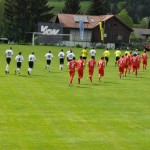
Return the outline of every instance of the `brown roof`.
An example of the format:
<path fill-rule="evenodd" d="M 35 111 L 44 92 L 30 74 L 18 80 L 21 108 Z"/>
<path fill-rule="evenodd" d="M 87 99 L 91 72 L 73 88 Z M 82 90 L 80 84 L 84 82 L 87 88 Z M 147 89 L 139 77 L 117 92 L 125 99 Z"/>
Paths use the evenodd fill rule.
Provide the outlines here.
<path fill-rule="evenodd" d="M 79 22 L 75 22 L 74 19 L 75 16 L 87 17 L 88 22 L 87 25 L 86 27 L 86 25 L 83 27 L 87 28 L 91 28 L 91 29 L 97 25 L 100 21 L 105 21 L 111 18 L 112 17 L 114 16 L 112 15 L 104 15 L 98 16 L 86 15 L 70 14 L 58 14 L 56 20 L 58 19 L 60 24 L 61 22 L 64 26 L 64 27 L 68 28 L 66 27 L 71 28 L 79 28 Z"/>

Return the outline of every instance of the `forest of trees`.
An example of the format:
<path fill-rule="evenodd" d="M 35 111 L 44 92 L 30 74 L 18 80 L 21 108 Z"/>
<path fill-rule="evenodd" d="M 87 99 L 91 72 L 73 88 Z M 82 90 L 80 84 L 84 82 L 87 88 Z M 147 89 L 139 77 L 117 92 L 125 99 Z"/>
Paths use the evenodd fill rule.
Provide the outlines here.
<path fill-rule="evenodd" d="M 11 40 L 15 41 L 16 42 L 27 42 L 31 41 L 31 35 L 27 33 L 38 31 L 37 30 L 37 23 L 40 21 L 50 22 L 57 14 L 53 14 L 53 9 L 58 6 L 57 5 L 53 6 L 52 3 L 53 0 L 0 0 L 0 37 L 7 37 Z M 124 22 L 130 27 L 145 28 L 150 28 L 150 8 L 150 1 L 148 0 L 143 0 L 145 1 L 139 0 L 86 0 L 87 1 L 89 5 L 88 5 L 85 13 L 84 14 L 91 15 L 100 15 L 111 14 L 115 15 Z M 81 8 L 81 4 L 84 0 L 55 0 L 55 4 L 56 2 L 57 1 L 62 1 L 64 5 L 63 4 L 62 8 L 59 13 L 79 14 L 83 14 L 83 12 Z"/>

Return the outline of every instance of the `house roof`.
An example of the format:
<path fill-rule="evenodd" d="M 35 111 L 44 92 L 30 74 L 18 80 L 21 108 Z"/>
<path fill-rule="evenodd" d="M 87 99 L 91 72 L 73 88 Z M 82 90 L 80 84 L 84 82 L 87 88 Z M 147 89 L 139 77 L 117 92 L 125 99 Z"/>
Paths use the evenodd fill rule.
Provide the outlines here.
<path fill-rule="evenodd" d="M 86 22 L 86 26 L 85 24 L 84 28 L 92 29 L 99 25 L 100 20 L 101 21 L 104 22 L 112 18 L 113 17 L 114 17 L 121 23 L 131 31 L 133 31 L 132 29 L 125 24 L 119 19 L 113 15 L 104 15 L 98 16 L 88 15 L 72 14 L 58 14 L 56 18 L 56 21 L 60 21 L 58 22 L 61 23 L 65 26 L 63 27 L 70 28 L 79 28 L 79 19 L 84 20 Z"/>
<path fill-rule="evenodd" d="M 144 39 L 145 39 L 147 35 L 150 36 L 150 29 L 145 29 L 137 28 L 133 28 L 134 32 L 139 38 Z"/>
<path fill-rule="evenodd" d="M 104 15 L 98 16 L 86 15 L 70 14 L 58 14 L 56 20 L 58 19 L 60 24 L 61 23 L 65 26 L 63 27 L 74 28 L 78 28 L 79 26 L 79 22 L 77 18 L 81 18 L 86 21 L 85 22 L 87 23 L 87 27 L 85 24 L 85 28 L 91 28 L 91 29 L 101 21 L 105 21 L 111 18 L 112 17 L 114 16 L 112 15 Z"/>

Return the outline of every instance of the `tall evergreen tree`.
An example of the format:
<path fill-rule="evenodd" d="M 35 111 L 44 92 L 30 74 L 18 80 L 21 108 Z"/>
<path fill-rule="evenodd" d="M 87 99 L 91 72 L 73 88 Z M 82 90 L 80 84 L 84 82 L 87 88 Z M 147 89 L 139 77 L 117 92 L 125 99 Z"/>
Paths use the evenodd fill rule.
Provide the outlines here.
<path fill-rule="evenodd" d="M 87 14 L 92 15 L 105 15 L 111 12 L 111 8 L 110 1 L 108 0 L 92 0 L 91 5 L 88 7 Z"/>
<path fill-rule="evenodd" d="M 7 37 L 11 40 L 15 38 L 14 36 L 15 28 L 16 30 L 15 25 L 14 21 L 15 23 L 14 19 L 15 21 L 14 16 L 14 10 L 12 6 L 14 5 L 14 1 L 12 0 L 5 0 L 5 2 L 4 6 L 5 4 L 4 9 L 4 19 L 5 17 L 4 22 L 5 33 L 6 37 Z"/>
<path fill-rule="evenodd" d="M 12 40 L 13 39 L 16 41 L 23 41 L 23 39 L 25 39 L 29 41 L 31 41 L 31 36 L 29 37 L 27 33 L 28 32 L 33 32 L 37 31 L 37 26 L 38 22 L 42 21 L 46 21 L 47 22 L 54 16 L 51 12 L 51 10 L 55 7 L 50 7 L 47 5 L 48 1 L 49 0 L 6 0 L 5 3 L 4 11 L 5 21 L 5 25 L 7 37 Z"/>
<path fill-rule="evenodd" d="M 132 18 L 128 15 L 128 13 L 124 8 L 120 13 L 116 15 L 121 21 L 122 19 L 122 23 L 123 22 L 127 25 L 132 28 L 133 26 L 133 22 Z"/>
<path fill-rule="evenodd" d="M 80 11 L 81 7 L 80 4 L 80 0 L 65 0 L 65 5 L 63 9 L 62 8 L 62 13 L 71 14 L 80 14 L 81 12 Z"/>
<path fill-rule="evenodd" d="M 139 0 L 128 0 L 126 3 L 126 7 L 124 8 L 128 11 L 129 15 L 133 18 L 134 23 L 139 23 L 139 22 L 142 18 L 150 15 L 150 11 L 149 6 L 150 8 L 150 4 L 149 0 L 143 0 L 145 1 Z"/>

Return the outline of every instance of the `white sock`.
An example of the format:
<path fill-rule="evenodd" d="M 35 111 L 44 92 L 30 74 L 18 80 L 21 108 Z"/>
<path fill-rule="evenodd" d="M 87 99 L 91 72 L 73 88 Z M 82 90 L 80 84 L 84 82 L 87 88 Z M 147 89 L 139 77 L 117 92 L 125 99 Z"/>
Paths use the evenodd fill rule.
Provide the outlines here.
<path fill-rule="evenodd" d="M 47 68 L 49 72 L 50 70 L 50 65 L 47 65 Z"/>
<path fill-rule="evenodd" d="M 20 69 L 18 67 L 17 72 L 20 73 Z"/>
<path fill-rule="evenodd" d="M 9 65 L 7 63 L 6 67 L 6 71 L 9 71 Z"/>

